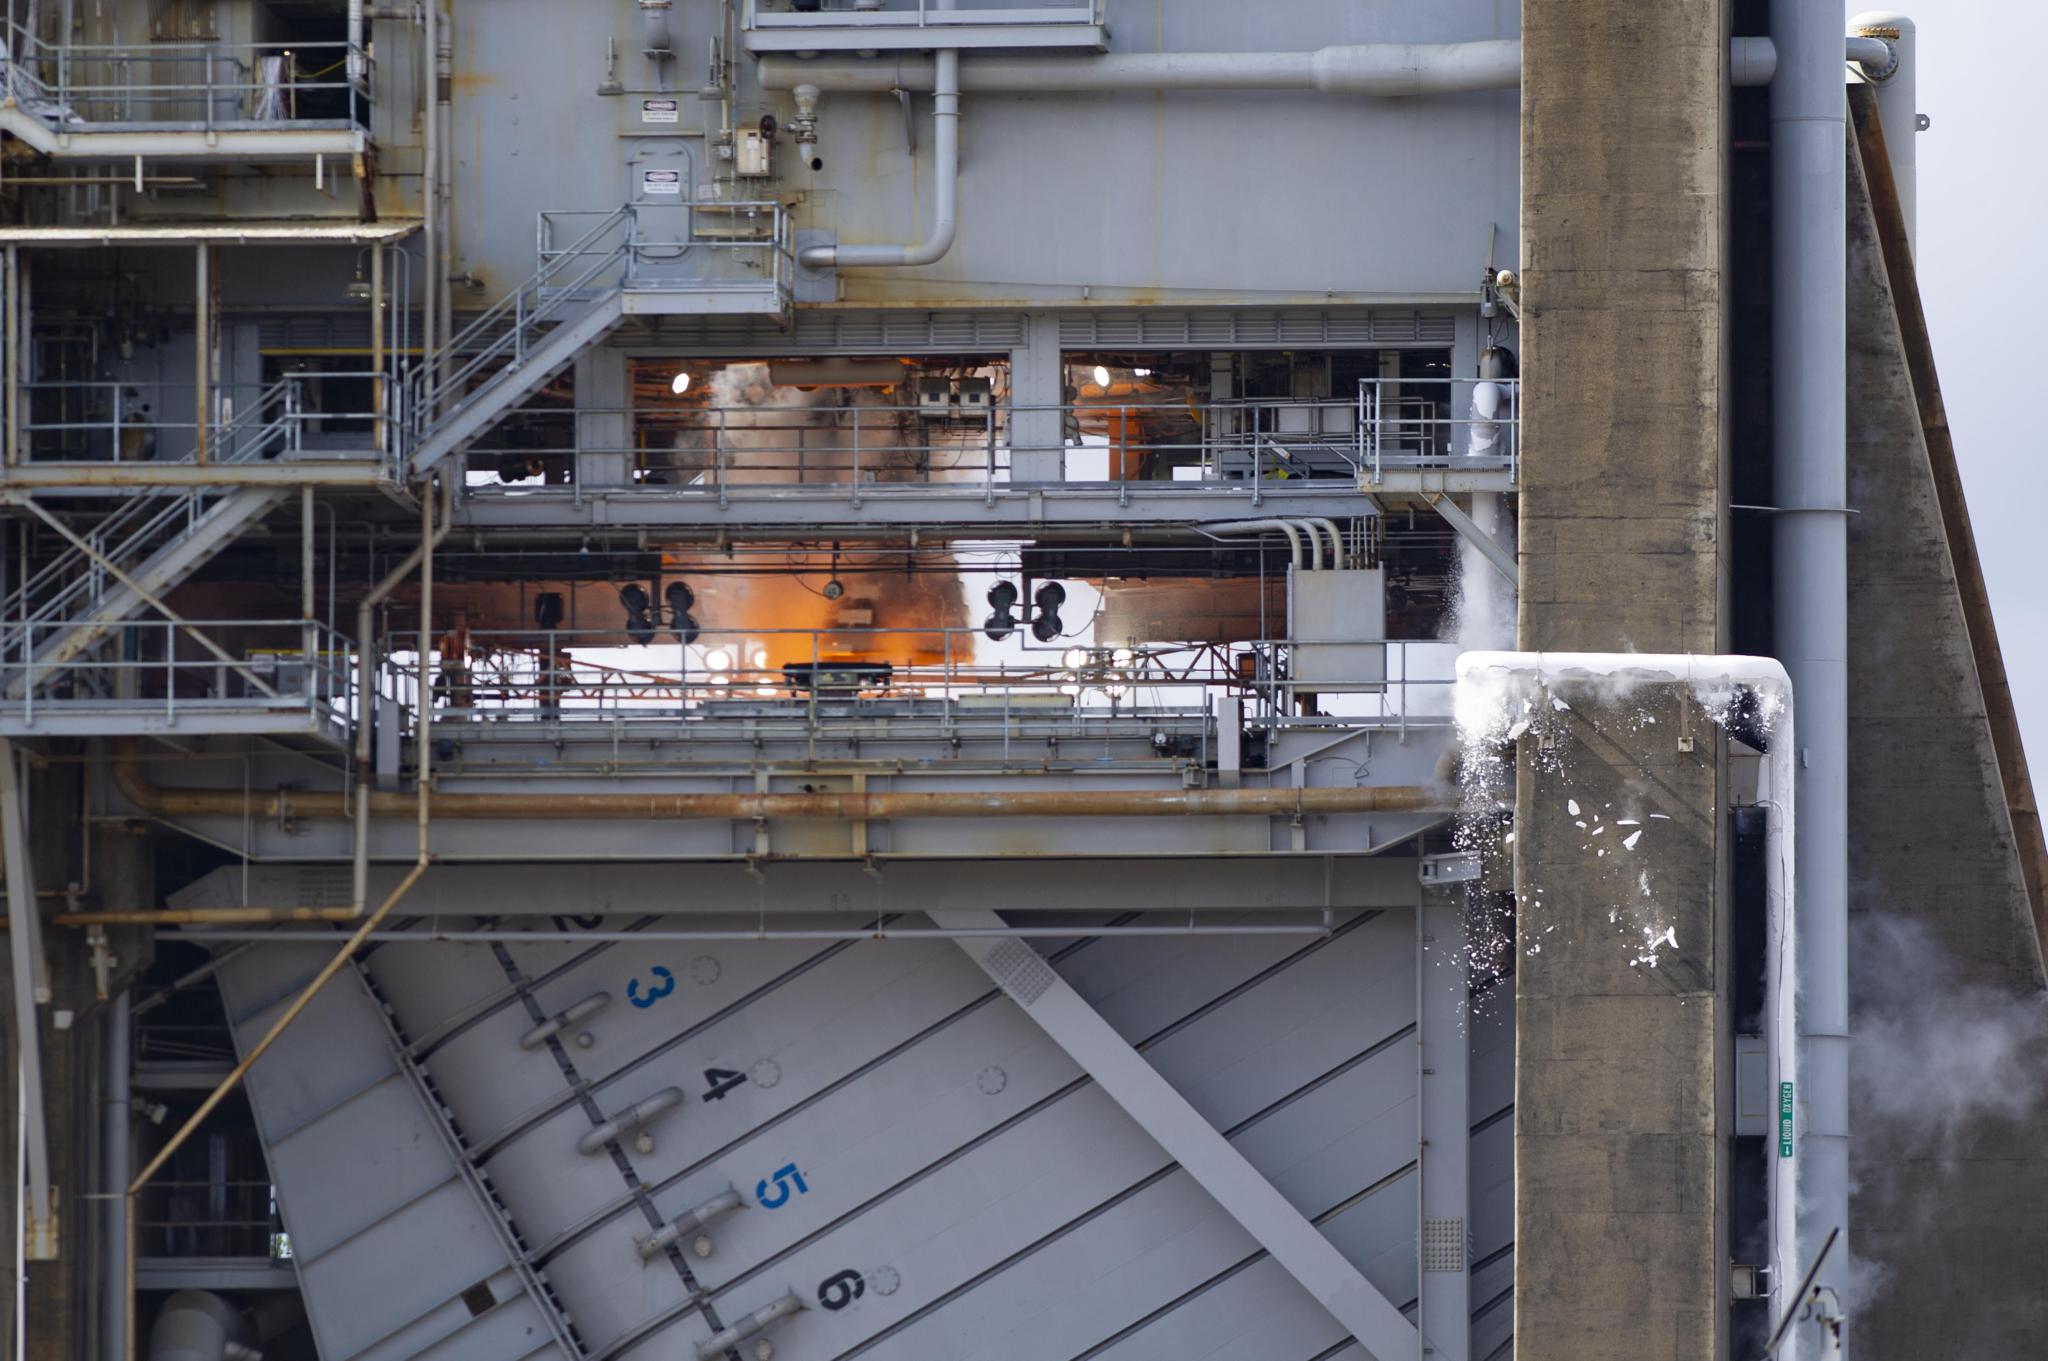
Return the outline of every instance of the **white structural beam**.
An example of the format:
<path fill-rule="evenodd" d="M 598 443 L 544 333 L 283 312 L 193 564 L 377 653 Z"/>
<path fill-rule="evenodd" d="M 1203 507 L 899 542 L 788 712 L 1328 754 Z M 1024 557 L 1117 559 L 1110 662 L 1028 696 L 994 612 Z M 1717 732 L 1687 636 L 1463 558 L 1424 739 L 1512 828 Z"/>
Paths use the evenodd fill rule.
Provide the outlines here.
<path fill-rule="evenodd" d="M 956 943 L 1072 1058 L 1299 1283 L 1331 1313 L 1376 1361 L 1405 1361 L 1419 1356 L 1418 1330 L 1169 1083 L 1026 942 L 1011 936 L 956 937 Z M 930 913 L 935 924 L 948 929 L 1002 929 L 1007 925 L 996 911 L 952 908 Z"/>
<path fill-rule="evenodd" d="M 1418 920 L 1418 1026 L 1416 1034 L 1419 1102 L 1418 1168 L 1420 1173 L 1418 1330 L 1426 1340 L 1426 1353 L 1444 1361 L 1469 1361 L 1470 1341 L 1468 1197 L 1470 1125 L 1468 1091 L 1469 1031 L 1466 936 L 1466 883 L 1424 889 Z"/>
<path fill-rule="evenodd" d="M 43 952 L 27 832 L 26 811 L 13 745 L 0 739 L 0 850 L 4 852 L 21 1120 L 21 1137 L 28 1181 L 24 1206 L 25 1258 L 48 1259 L 56 1257 L 57 1222 L 51 1177 L 41 1064 L 39 1006 L 51 1000 L 51 988 Z"/>
<path fill-rule="evenodd" d="M 1425 499 L 1460 536 L 1475 547 L 1512 585 L 1518 586 L 1518 567 L 1515 556 L 1447 494 L 1426 494 Z"/>

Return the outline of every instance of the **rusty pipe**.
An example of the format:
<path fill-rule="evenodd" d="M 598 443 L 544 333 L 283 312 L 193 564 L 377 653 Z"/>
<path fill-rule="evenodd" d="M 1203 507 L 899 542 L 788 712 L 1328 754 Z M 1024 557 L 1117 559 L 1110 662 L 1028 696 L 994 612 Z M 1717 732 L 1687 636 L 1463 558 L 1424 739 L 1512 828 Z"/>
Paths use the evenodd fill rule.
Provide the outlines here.
<path fill-rule="evenodd" d="M 1209 816 L 1446 811 L 1450 801 L 1441 793 L 1421 786 L 1346 787 L 1167 790 L 1011 791 L 935 791 L 807 794 L 789 793 L 553 793 L 519 794 L 431 791 L 428 804 L 432 816 L 462 820 L 715 820 L 810 819 L 872 821 L 906 818 L 1102 817 Z M 116 783 L 125 797 L 150 814 L 162 816 L 258 816 L 266 820 L 341 819 L 349 814 L 341 792 L 281 790 L 244 795 L 240 790 L 163 787 L 146 782 L 132 756 L 123 756 L 115 765 Z M 373 817 L 400 817 L 416 813 L 414 796 L 396 792 L 362 791 Z"/>

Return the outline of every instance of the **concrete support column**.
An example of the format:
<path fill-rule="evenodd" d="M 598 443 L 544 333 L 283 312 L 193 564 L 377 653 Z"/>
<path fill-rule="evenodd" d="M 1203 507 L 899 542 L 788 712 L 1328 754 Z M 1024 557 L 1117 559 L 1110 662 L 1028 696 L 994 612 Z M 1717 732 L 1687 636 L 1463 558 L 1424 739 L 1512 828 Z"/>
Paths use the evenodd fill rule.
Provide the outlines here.
<path fill-rule="evenodd" d="M 1052 313 L 1033 313 L 1026 318 L 1027 336 L 1025 344 L 1012 351 L 1010 381 L 1013 412 L 1010 422 L 1011 479 L 1018 482 L 1057 482 L 1063 479 L 1065 422 L 1057 408 L 1064 402 L 1065 378 L 1058 335 L 1058 316 Z"/>
<path fill-rule="evenodd" d="M 1561 694 L 1549 751 L 1524 736 L 1517 785 L 1516 1355 L 1519 1361 L 1716 1361 L 1726 1348 L 1723 1109 L 1725 1028 L 1718 950 L 1718 735 L 1687 696 L 1669 691 L 1618 697 L 1591 689 Z M 1518 642 L 1523 650 L 1722 652 L 1724 225 L 1728 24 L 1723 0 L 1675 0 L 1648 22 L 1636 0 L 1547 0 L 1525 5 L 1522 104 L 1523 491 L 1520 498 Z"/>
<path fill-rule="evenodd" d="M 577 484 L 588 487 L 613 487 L 627 484 L 631 478 L 631 459 L 627 451 L 631 442 L 631 416 L 627 413 L 632 401 L 627 360 L 622 352 L 598 346 L 585 349 L 576 359 L 573 366 L 576 408 Z"/>

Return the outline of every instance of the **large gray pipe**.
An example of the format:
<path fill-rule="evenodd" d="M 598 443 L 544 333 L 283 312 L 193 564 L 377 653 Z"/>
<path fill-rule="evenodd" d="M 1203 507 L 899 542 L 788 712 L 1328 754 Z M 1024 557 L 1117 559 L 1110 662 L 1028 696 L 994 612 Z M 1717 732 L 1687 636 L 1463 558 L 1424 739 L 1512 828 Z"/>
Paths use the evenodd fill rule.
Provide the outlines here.
<path fill-rule="evenodd" d="M 1520 40 L 1502 39 L 1441 45 L 1380 44 L 1291 53 L 1140 53 L 1085 57 L 978 57 L 961 68 L 959 88 L 966 93 L 1104 91 L 1229 90 L 1319 90 L 1325 93 L 1385 97 L 1516 88 L 1520 80 Z M 896 89 L 921 91 L 937 89 L 938 61 L 921 55 L 885 59 L 828 58 L 805 60 L 769 57 L 759 63 L 763 88 L 785 90 L 806 82 L 828 92 L 888 93 Z"/>
<path fill-rule="evenodd" d="M 261 1361 L 262 1352 L 240 1343 L 241 1320 L 237 1311 L 219 1296 L 207 1291 L 179 1291 L 165 1302 L 151 1331 L 147 1361 Z"/>
<path fill-rule="evenodd" d="M 1850 41 L 1881 42 L 1890 50 L 1889 62 L 1863 64 L 1864 79 L 1874 88 L 1888 155 L 1910 245 L 1917 237 L 1917 168 L 1916 141 L 1919 129 L 1917 101 L 1917 32 L 1915 22 L 1905 14 L 1889 10 L 1859 13 L 1850 22 L 1856 35 Z"/>
<path fill-rule="evenodd" d="M 1393 98 L 1518 88 L 1522 45 L 1516 38 L 1450 44 L 1388 44 L 1336 47 L 1297 53 L 1137 53 L 1100 56 L 1009 57 L 978 56 L 961 67 L 960 88 L 964 93 L 1167 92 L 1300 90 L 1352 96 Z M 937 64 L 930 56 L 905 55 L 881 59 L 764 57 L 759 64 L 762 88 L 787 91 L 806 83 L 828 93 L 884 93 L 934 90 Z M 1731 41 L 1730 80 L 1737 86 L 1769 85 L 1778 60 L 1771 38 L 1739 37 Z M 1858 37 L 1843 46 L 1842 56 L 1872 67 L 1885 41 Z"/>
<path fill-rule="evenodd" d="M 934 219 L 931 233 L 924 241 L 909 245 L 833 245 L 809 247 L 799 253 L 799 263 L 812 268 L 877 266 L 910 267 L 932 264 L 949 253 L 957 232 L 958 213 L 960 56 L 956 50 L 941 50 L 934 58 Z"/>
<path fill-rule="evenodd" d="M 105 1361 L 128 1361 L 131 1296 L 126 1284 L 128 1239 L 126 1217 L 130 1202 L 126 1193 L 132 1174 L 131 1074 L 131 992 L 124 990 L 113 999 L 106 1018 L 104 1100 L 102 1115 L 102 1186 L 109 1196 L 102 1204 L 104 1285 L 101 1309 L 101 1347 Z"/>
<path fill-rule="evenodd" d="M 1801 1093 L 1794 1100 L 1803 1117 L 1798 1243 L 1802 1270 L 1837 1226 L 1843 1234 L 1821 1279 L 1840 1283 L 1849 1255 L 1846 739 L 1847 735 L 1846 626 L 1846 108 L 1841 7 L 1830 0 L 1772 0 L 1769 12 L 1778 65 L 1771 87 L 1774 413 L 1776 649 L 1790 676 L 1799 713 L 1795 865 Z"/>

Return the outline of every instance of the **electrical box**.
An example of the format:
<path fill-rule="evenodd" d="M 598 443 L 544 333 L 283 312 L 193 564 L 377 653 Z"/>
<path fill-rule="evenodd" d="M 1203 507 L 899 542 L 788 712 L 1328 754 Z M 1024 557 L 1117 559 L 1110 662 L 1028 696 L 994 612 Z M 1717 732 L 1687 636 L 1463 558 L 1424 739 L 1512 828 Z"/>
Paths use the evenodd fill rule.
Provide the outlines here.
<path fill-rule="evenodd" d="M 772 137 L 758 128 L 741 128 L 736 134 L 735 157 L 735 175 L 747 178 L 768 178 L 772 173 Z"/>
<path fill-rule="evenodd" d="M 1384 570 L 1378 569 L 1316 570 L 1296 568 L 1290 570 L 1288 603 L 1291 689 L 1301 695 L 1384 692 L 1386 679 Z"/>
<path fill-rule="evenodd" d="M 917 383 L 917 402 L 919 414 L 927 419 L 947 420 L 954 415 L 955 394 L 952 381 L 942 378 L 920 378 Z"/>
<path fill-rule="evenodd" d="M 960 416 L 964 419 L 981 420 L 991 411 L 993 403 L 992 383 L 989 379 L 981 377 L 968 377 L 958 381 L 958 403 Z"/>

